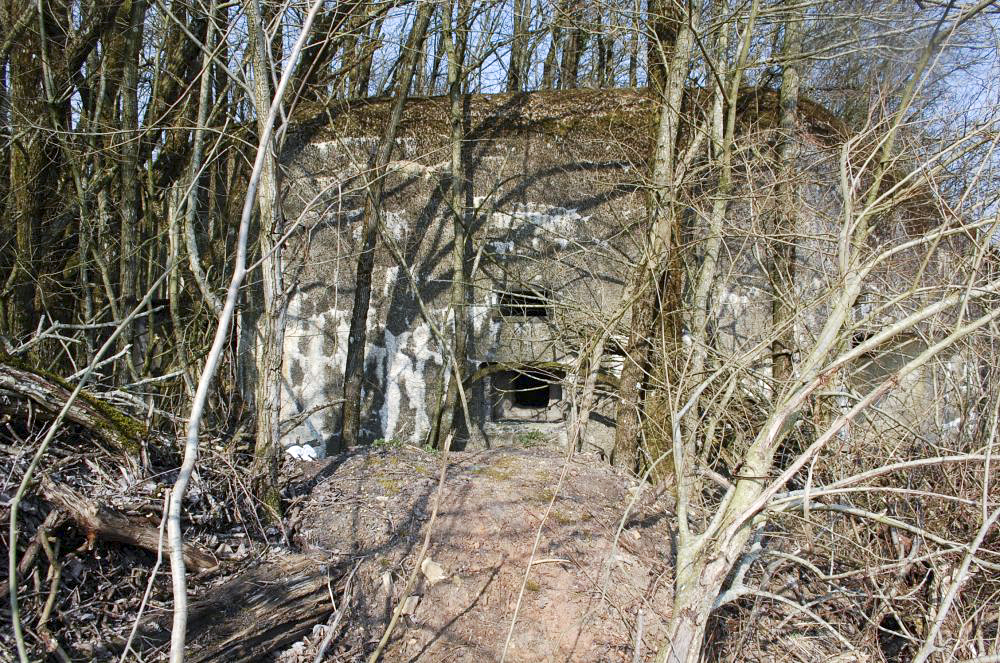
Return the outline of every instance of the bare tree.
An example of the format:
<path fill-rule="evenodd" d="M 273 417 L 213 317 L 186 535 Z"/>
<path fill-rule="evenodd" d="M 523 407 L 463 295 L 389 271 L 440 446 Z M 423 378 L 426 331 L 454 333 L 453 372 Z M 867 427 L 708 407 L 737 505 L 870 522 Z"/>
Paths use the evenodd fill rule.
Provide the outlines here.
<path fill-rule="evenodd" d="M 383 138 L 369 175 L 361 239 L 361 247 L 355 279 L 354 295 L 344 378 L 344 404 L 338 449 L 345 449 L 357 443 L 360 425 L 362 385 L 367 334 L 366 330 L 377 233 L 381 221 L 382 201 L 386 171 L 395 147 L 395 140 L 426 32 L 435 5 L 426 1 L 419 6 L 412 28 L 399 64 L 395 97 Z"/>

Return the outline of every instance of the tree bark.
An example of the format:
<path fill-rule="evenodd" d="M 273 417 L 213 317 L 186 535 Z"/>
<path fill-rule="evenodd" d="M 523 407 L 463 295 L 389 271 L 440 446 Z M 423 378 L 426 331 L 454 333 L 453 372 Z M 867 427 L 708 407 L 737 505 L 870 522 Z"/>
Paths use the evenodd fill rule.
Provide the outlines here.
<path fill-rule="evenodd" d="M 188 623 L 189 659 L 193 663 L 251 663 L 264 660 L 308 634 L 314 625 L 325 621 L 333 611 L 330 595 L 331 580 L 341 575 L 311 555 L 291 555 L 269 561 L 214 588 L 209 595 L 191 604 Z M 143 651 L 164 645 L 169 636 L 169 624 L 161 617 L 151 617 L 141 622 L 134 646 Z"/>
<path fill-rule="evenodd" d="M 683 21 L 671 49 L 672 55 L 660 101 L 656 145 L 651 168 L 651 189 L 647 203 L 650 219 L 644 255 L 632 278 L 630 291 L 635 302 L 631 310 L 630 337 L 622 370 L 613 462 L 617 465 L 633 471 L 637 469 L 640 457 L 643 404 L 653 366 L 651 349 L 655 338 L 664 338 L 667 347 L 673 347 L 680 336 L 675 314 L 679 308 L 681 271 L 676 264 L 675 245 L 679 238 L 678 226 L 680 219 L 676 191 L 676 171 L 677 145 L 681 120 L 681 105 L 697 20 L 695 13 L 689 21 Z"/>
<path fill-rule="evenodd" d="M 257 194 L 258 218 L 258 249 L 260 253 L 262 308 L 257 319 L 256 380 L 254 399 L 256 428 L 253 479 L 256 493 L 275 518 L 280 517 L 280 497 L 278 484 L 281 369 L 284 338 L 284 322 L 287 300 L 284 293 L 282 251 L 277 242 L 283 231 L 282 213 L 278 200 L 278 168 L 273 141 L 262 149 L 268 151 L 263 163 Z M 264 133 L 268 113 L 272 100 L 270 61 L 267 57 L 267 43 L 263 18 L 256 13 L 257 2 L 251 1 L 247 5 L 254 48 L 254 100 L 259 132 Z"/>
<path fill-rule="evenodd" d="M 667 87 L 672 65 L 674 49 L 679 47 L 679 32 L 687 27 L 684 22 L 684 3 L 678 3 L 671 0 L 649 0 L 647 8 L 647 86 L 658 94 L 663 94 Z"/>
<path fill-rule="evenodd" d="M 771 348 L 774 391 L 779 392 L 792 376 L 795 347 L 794 332 L 795 301 L 794 284 L 795 279 L 797 191 L 795 173 L 795 161 L 797 156 L 796 129 L 800 74 L 798 61 L 801 56 L 803 14 L 801 8 L 791 7 L 785 26 L 783 53 L 784 62 L 779 100 L 780 106 L 780 130 L 778 152 L 777 206 L 769 272 L 772 294 L 771 303 L 772 325 L 776 332 Z"/>
<path fill-rule="evenodd" d="M 468 291 L 466 276 L 466 180 L 464 140 L 465 134 L 463 85 L 465 80 L 464 64 L 468 30 L 467 19 L 468 2 L 461 2 L 456 26 L 452 26 L 450 15 L 445 17 L 443 25 L 445 47 L 447 52 L 450 108 L 450 136 L 451 158 L 450 166 L 451 208 L 453 231 L 451 305 L 454 321 L 453 340 L 456 365 L 453 371 L 460 377 L 449 376 L 446 367 L 440 379 L 448 384 L 437 437 L 433 442 L 437 448 L 443 449 L 448 436 L 452 434 L 459 407 L 458 401 L 459 393 L 467 371 L 468 310 L 466 306 Z M 444 12 L 450 13 L 451 7 L 443 7 Z"/>
<path fill-rule="evenodd" d="M 45 500 L 64 512 L 85 532 L 88 544 L 92 545 L 95 539 L 100 538 L 141 548 L 155 553 L 160 547 L 160 531 L 157 525 L 136 523 L 127 516 L 110 507 L 85 498 L 66 486 L 57 483 L 46 477 L 41 481 L 41 493 Z M 215 568 L 219 565 L 218 560 L 206 549 L 190 544 L 185 544 L 183 551 L 185 563 L 188 567 L 198 571 Z"/>
<path fill-rule="evenodd" d="M 380 220 L 386 172 L 393 150 L 404 107 L 428 24 L 435 5 L 428 2 L 420 5 L 398 69 L 397 88 L 387 125 L 373 169 L 372 178 L 367 186 L 361 244 L 357 267 L 351 320 L 344 377 L 344 403 L 340 435 L 330 451 L 336 452 L 358 443 L 361 408 L 361 390 L 364 371 L 364 360 L 367 337 L 366 328 L 370 301 L 376 242 Z"/>
<path fill-rule="evenodd" d="M 578 87 L 580 61 L 588 39 L 588 35 L 580 25 L 583 19 L 581 7 L 575 7 L 564 41 L 560 70 L 560 77 L 559 88 L 564 89 L 574 89 Z"/>
<path fill-rule="evenodd" d="M 523 92 L 527 83 L 528 53 L 528 46 L 527 27 L 531 18 L 527 13 L 532 5 L 524 0 L 514 0 L 513 17 L 513 37 L 511 43 L 511 49 L 506 88 L 508 92 Z"/>
<path fill-rule="evenodd" d="M 6 221 L 12 225 L 5 231 L 15 239 L 10 272 L 3 288 L 7 334 L 17 340 L 32 331 L 37 322 L 36 291 L 39 287 L 40 231 L 54 192 L 58 153 L 41 128 L 50 125 L 44 99 L 41 64 L 38 57 L 40 41 L 36 24 L 26 30 L 22 47 L 13 50 L 8 64 L 9 96 L 12 144 L 10 149 L 9 178 L 9 193 Z M 10 16 L 28 12 L 25 2 L 11 3 Z M 36 20 L 51 21 L 46 12 Z"/>
<path fill-rule="evenodd" d="M 146 433 L 144 425 L 91 395 L 83 394 L 74 403 L 67 414 L 68 420 L 89 430 L 113 447 L 131 454 L 137 452 Z M 11 392 L 31 401 L 48 416 L 55 417 L 74 390 L 58 378 L 32 369 L 9 357 L 0 355 L 0 389 Z"/>
<path fill-rule="evenodd" d="M 139 180 L 138 100 L 139 64 L 143 42 L 143 26 L 147 3 L 143 0 L 131 0 L 128 7 L 129 30 L 126 39 L 121 91 L 122 109 L 122 130 L 119 147 L 122 195 L 121 204 L 121 249 L 119 269 L 119 294 L 125 308 L 130 308 L 136 304 L 139 285 L 139 263 L 141 234 L 139 228 L 140 211 Z M 126 355 L 126 364 L 131 381 L 138 380 L 142 371 L 143 355 L 138 336 L 135 332 L 135 325 L 129 324 L 121 335 L 121 346 L 130 345 L 131 349 Z"/>

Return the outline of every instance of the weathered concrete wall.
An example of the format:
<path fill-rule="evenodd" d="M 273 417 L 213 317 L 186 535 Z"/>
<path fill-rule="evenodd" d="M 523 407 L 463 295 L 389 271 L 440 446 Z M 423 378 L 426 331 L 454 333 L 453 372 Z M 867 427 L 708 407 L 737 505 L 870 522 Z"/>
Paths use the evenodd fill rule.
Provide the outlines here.
<path fill-rule="evenodd" d="M 470 373 L 492 363 L 572 365 L 580 338 L 596 329 L 596 321 L 619 302 L 645 207 L 636 187 L 644 170 L 643 143 L 648 135 L 649 101 L 641 94 L 602 95 L 578 94 L 478 97 L 467 114 L 470 201 L 475 210 L 469 244 L 470 305 L 468 309 Z M 405 256 L 401 267 L 383 244 L 377 252 L 369 325 L 364 390 L 363 437 L 423 443 L 439 401 L 446 356 L 416 301 L 419 295 L 439 330 L 449 330 L 452 236 L 447 197 L 447 101 L 436 99 L 409 101 L 386 191 L 383 235 Z M 287 254 L 301 257 L 286 330 L 286 415 L 340 398 L 361 222 L 363 175 L 380 138 L 385 102 L 308 123 L 284 157 L 288 190 L 284 202 L 289 220 L 301 215 L 302 232 Z M 469 444 L 484 444 L 528 430 L 559 434 L 567 405 L 553 400 L 543 417 L 527 414 L 525 421 L 494 421 L 498 413 L 519 414 L 496 406 L 504 396 L 489 377 L 471 386 Z M 286 437 L 286 443 L 324 447 L 339 429 L 339 406 L 315 414 Z M 498 308 L 503 291 L 522 296 L 532 291 L 549 295 L 544 317 L 501 314 Z M 603 396 L 589 428 L 593 443 L 606 448 L 613 409 Z M 405 269 L 418 286 L 415 294 Z"/>
<path fill-rule="evenodd" d="M 646 211 L 642 188 L 653 125 L 652 101 L 640 92 L 618 90 L 501 95 L 471 99 L 466 111 L 470 222 L 467 274 L 469 282 L 469 373 L 497 364 L 522 365 L 528 374 L 496 374 L 475 382 L 468 393 L 472 425 L 459 444 L 489 445 L 539 431 L 559 441 L 576 380 L 573 371 L 581 343 L 620 307 L 629 271 L 639 259 Z M 447 335 L 451 330 L 452 235 L 446 174 L 449 154 L 446 99 L 418 99 L 409 101 L 386 189 L 382 236 L 376 258 L 363 389 L 363 438 L 423 443 L 440 401 L 447 351 L 435 336 L 435 328 Z M 286 216 L 301 225 L 286 254 L 297 285 L 291 300 L 286 331 L 284 411 L 287 417 L 341 397 L 363 205 L 364 178 L 384 127 L 388 102 L 372 101 L 346 108 L 318 111 L 300 123 L 284 156 Z M 719 275 L 712 297 L 714 361 L 724 361 L 769 338 L 771 286 L 761 261 L 774 237 L 768 225 L 775 212 L 774 129 L 749 124 L 744 128 L 736 158 L 736 195 L 727 213 Z M 801 140 L 798 229 L 795 297 L 800 313 L 794 332 L 803 346 L 808 346 L 829 314 L 829 293 L 840 288 L 836 253 L 842 206 L 836 175 L 838 152 L 813 121 Z M 339 405 L 315 413 L 286 437 L 285 443 L 324 448 L 339 431 Z M 712 199 L 693 188 L 687 201 L 691 268 L 697 267 Z M 879 296 L 910 286 L 916 258 L 903 253 L 875 270 Z M 604 392 L 589 424 L 586 448 L 609 449 L 613 437 L 614 397 Z M 907 235 L 896 215 L 882 220 L 873 248 Z M 947 279 L 947 257 L 926 264 L 922 280 Z M 903 311 L 898 305 L 879 310 L 861 327 L 874 328 Z M 538 294 L 545 298 L 544 315 L 516 315 L 531 312 Z M 622 359 L 610 353 L 603 368 L 611 376 Z M 549 388 L 531 380 L 541 377 L 532 367 L 548 370 Z M 920 392 L 913 389 L 900 407 L 912 407 Z M 618 319 L 617 340 L 622 341 L 628 320 Z M 870 313 L 861 301 L 856 312 L 859 323 Z M 385 246 L 388 241 L 402 257 L 402 265 Z M 753 368 L 766 379 L 768 365 Z M 431 319 L 423 317 L 418 296 Z"/>

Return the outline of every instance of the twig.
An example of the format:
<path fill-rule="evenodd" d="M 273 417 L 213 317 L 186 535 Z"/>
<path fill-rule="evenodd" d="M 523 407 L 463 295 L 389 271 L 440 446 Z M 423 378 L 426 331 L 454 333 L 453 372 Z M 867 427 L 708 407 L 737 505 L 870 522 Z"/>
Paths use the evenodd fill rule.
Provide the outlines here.
<path fill-rule="evenodd" d="M 143 298 L 123 321 L 119 324 L 94 356 L 80 380 L 51 424 L 30 462 L 14 496 L 10 501 L 8 566 L 11 618 L 20 663 L 28 663 L 28 656 L 21 625 L 17 591 L 18 568 L 17 563 L 17 547 L 18 527 L 17 520 L 20 503 L 33 479 L 33 474 L 71 408 L 90 378 L 93 368 L 117 341 L 125 327 L 144 309 L 148 306 L 153 294 L 159 287 L 174 266 L 169 264 L 164 272 L 148 290 Z"/>
<path fill-rule="evenodd" d="M 970 546 L 959 569 L 949 587 L 927 636 L 921 648 L 913 659 L 913 663 L 924 663 L 936 649 L 935 640 L 946 617 L 961 587 L 969 577 L 969 568 L 973 561 L 989 530 L 1000 516 L 1000 509 L 996 509 L 981 526 L 976 538 Z"/>
<path fill-rule="evenodd" d="M 549 563 L 570 563 L 570 559 L 558 558 L 549 558 L 545 559 L 535 560 L 531 562 L 531 566 Z"/>
<path fill-rule="evenodd" d="M 50 566 L 50 590 L 37 624 L 36 629 L 45 644 L 47 650 L 55 654 L 64 663 L 70 663 L 70 659 L 49 629 L 47 625 L 56 601 L 61 578 L 61 565 L 58 560 L 59 542 L 57 538 L 55 548 L 50 547 L 46 534 L 39 541 L 48 558 Z"/>
<path fill-rule="evenodd" d="M 814 621 L 828 630 L 846 647 L 851 651 L 856 651 L 856 647 L 840 633 L 829 623 L 812 610 L 784 596 L 761 590 L 752 589 L 745 587 L 740 593 L 746 595 L 752 595 L 773 600 L 782 603 L 814 620 Z"/>
<path fill-rule="evenodd" d="M 303 423 L 312 415 L 320 411 L 343 403 L 344 399 L 337 399 L 320 404 L 307 409 L 292 416 L 288 419 L 281 422 L 282 434 L 286 434 Z"/>
<path fill-rule="evenodd" d="M 229 340 L 229 331 L 241 287 L 246 276 L 247 246 L 257 191 L 266 159 L 271 158 L 271 145 L 275 121 L 285 93 L 317 14 L 323 4 L 322 0 L 314 0 L 305 19 L 298 39 L 291 50 L 286 67 L 276 89 L 260 135 L 256 156 L 247 187 L 239 226 L 235 265 L 213 341 L 192 402 L 182 464 L 169 501 L 168 531 L 174 604 L 169 663 L 183 663 L 186 634 L 188 606 L 181 525 L 184 495 L 191 478 L 198 455 L 200 423 L 208 396 L 208 389 L 218 367 L 224 347 Z"/>
<path fill-rule="evenodd" d="M 633 657 L 633 663 L 641 663 L 642 640 L 644 621 L 644 610 L 640 607 L 637 614 L 637 623 L 636 634 Z"/>
<path fill-rule="evenodd" d="M 126 344 L 119 352 L 91 366 L 89 366 L 69 376 L 66 380 L 70 382 L 79 378 L 86 372 L 91 370 L 95 370 L 99 368 L 115 361 L 119 358 L 127 353 L 131 348 L 131 344 Z"/>
<path fill-rule="evenodd" d="M 18 574 L 22 575 L 26 573 L 33 563 L 38 552 L 41 548 L 41 538 L 47 536 L 49 532 L 57 526 L 63 519 L 63 514 L 57 509 L 52 509 L 37 530 L 35 536 L 27 548 L 18 565 Z M 9 586 L 0 586 L 0 598 L 3 598 L 10 591 Z"/>
<path fill-rule="evenodd" d="M 163 515 L 160 522 L 159 529 L 159 542 L 156 561 L 150 573 L 149 579 L 134 622 L 118 663 L 124 663 L 129 652 L 140 622 L 143 613 L 146 606 L 153 587 L 153 584 L 162 561 L 164 533 L 167 512 L 167 508 L 169 503 L 170 489 L 166 489 L 164 496 L 164 500 Z"/>
<path fill-rule="evenodd" d="M 355 565 L 348 577 L 342 595 L 340 608 L 336 611 L 331 623 L 327 626 L 327 630 L 323 640 L 318 649 L 313 663 L 321 663 L 330 644 L 337 630 L 338 625 L 349 606 L 351 591 L 351 582 L 358 568 L 363 560 L 359 560 Z"/>
<path fill-rule="evenodd" d="M 453 436 L 450 432 L 446 439 L 443 451 L 441 455 L 441 466 L 438 485 L 435 495 L 433 509 L 425 533 L 423 544 L 409 576 L 403 592 L 394 609 L 391 619 L 376 648 L 368 659 L 368 663 L 376 663 L 379 659 L 392 634 L 401 614 L 407 598 L 411 592 L 422 563 L 429 547 L 431 536 L 442 498 L 447 471 L 449 452 Z"/>

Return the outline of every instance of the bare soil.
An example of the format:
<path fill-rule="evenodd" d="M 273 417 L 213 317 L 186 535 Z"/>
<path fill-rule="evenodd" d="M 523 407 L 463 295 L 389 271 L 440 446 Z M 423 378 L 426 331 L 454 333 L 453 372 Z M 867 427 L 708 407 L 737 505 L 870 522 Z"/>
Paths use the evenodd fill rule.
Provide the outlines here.
<path fill-rule="evenodd" d="M 412 595 L 419 597 L 414 609 L 401 620 L 383 658 L 387 661 L 499 662 L 515 611 L 517 616 L 506 658 L 510 663 L 633 661 L 640 608 L 643 614 L 641 661 L 650 659 L 669 615 L 671 542 L 666 516 L 670 501 L 586 454 L 577 454 L 568 464 L 563 453 L 552 449 L 505 448 L 450 454 L 444 493 L 428 556 L 443 569 L 445 577 L 432 585 L 423 573 Z M 351 566 L 361 559 L 355 580 L 350 611 L 326 660 L 361 660 L 379 639 L 417 558 L 432 509 L 441 457 L 410 447 L 369 451 L 300 465 L 297 489 L 302 493 L 290 513 L 294 542 L 307 554 Z M 313 634 L 282 654 L 282 662 L 311 661 L 325 627 L 316 627 Z M 535 556 L 531 556 L 535 538 L 565 466 L 566 478 L 542 527 Z M 638 490 L 638 498 L 618 537 L 622 516 Z"/>

